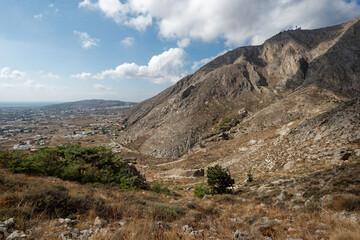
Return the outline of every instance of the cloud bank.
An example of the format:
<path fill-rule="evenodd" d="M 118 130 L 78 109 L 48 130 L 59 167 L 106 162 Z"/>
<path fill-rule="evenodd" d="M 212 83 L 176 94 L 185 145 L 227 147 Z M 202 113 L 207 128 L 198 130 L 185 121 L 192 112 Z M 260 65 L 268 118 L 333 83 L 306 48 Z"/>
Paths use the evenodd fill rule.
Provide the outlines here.
<path fill-rule="evenodd" d="M 281 30 L 297 25 L 303 28 L 316 28 L 330 25 L 357 17 L 360 12 L 360 8 L 356 0 L 273 0 L 210 0 L 206 1 L 192 0 L 128 0 L 123 3 L 118 0 L 85 0 L 79 3 L 79 7 L 99 11 L 106 17 L 113 19 L 116 23 L 126 25 L 142 31 L 154 23 L 158 26 L 160 37 L 177 40 L 190 39 L 209 41 L 223 39 L 227 45 L 261 44 L 264 40 Z"/>
<path fill-rule="evenodd" d="M 11 79 L 9 80 L 17 79 L 21 79 L 25 77 L 26 75 L 26 73 L 18 70 L 12 70 L 8 67 L 3 67 L 5 68 L 0 69 L 0 79 Z"/>

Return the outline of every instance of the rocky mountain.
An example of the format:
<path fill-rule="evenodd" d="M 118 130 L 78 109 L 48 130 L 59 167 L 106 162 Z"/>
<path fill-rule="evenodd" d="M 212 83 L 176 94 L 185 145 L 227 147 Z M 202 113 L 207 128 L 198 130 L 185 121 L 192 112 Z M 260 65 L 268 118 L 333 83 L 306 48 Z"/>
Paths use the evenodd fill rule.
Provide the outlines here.
<path fill-rule="evenodd" d="M 137 103 L 130 102 L 126 102 L 115 100 L 90 99 L 92 100 L 85 100 L 73 102 L 69 102 L 57 104 L 50 105 L 43 107 L 43 109 L 50 110 L 72 110 L 91 109 L 98 109 L 116 107 L 129 107 L 134 105 Z"/>
<path fill-rule="evenodd" d="M 269 39 L 259 46 L 240 47 L 213 60 L 193 74 L 186 77 L 156 96 L 138 104 L 127 111 L 125 122 L 127 128 L 122 137 L 129 147 L 143 154 L 159 158 L 192 160 L 197 159 L 196 163 L 213 162 L 219 159 L 229 164 L 237 163 L 239 158 L 252 160 L 261 159 L 262 164 L 268 163 L 270 169 L 276 164 L 281 164 L 281 159 L 275 164 L 272 160 L 280 150 L 272 145 L 277 143 L 286 149 L 285 141 L 293 151 L 302 145 L 298 143 L 313 137 L 310 142 L 321 140 L 326 145 L 323 133 L 310 130 L 313 125 L 317 129 L 323 129 L 319 119 L 324 116 L 330 117 L 325 125 L 337 120 L 331 114 L 342 115 L 342 108 L 348 109 L 347 105 L 337 110 L 331 110 L 343 103 L 360 96 L 360 17 L 340 25 L 313 30 L 290 30 L 281 32 Z M 262 154 L 250 154 L 260 148 L 266 148 Z M 359 120 L 349 116 L 349 122 L 359 124 Z M 346 135 L 354 141 L 360 136 L 357 131 L 354 136 Z M 359 106 L 356 100 L 352 105 L 356 113 Z M 283 156 L 285 158 L 292 154 L 291 150 Z M 332 131 L 337 132 L 336 128 L 329 127 Z M 348 125 L 342 126 L 349 131 Z M 303 127 L 306 131 L 300 131 Z"/>

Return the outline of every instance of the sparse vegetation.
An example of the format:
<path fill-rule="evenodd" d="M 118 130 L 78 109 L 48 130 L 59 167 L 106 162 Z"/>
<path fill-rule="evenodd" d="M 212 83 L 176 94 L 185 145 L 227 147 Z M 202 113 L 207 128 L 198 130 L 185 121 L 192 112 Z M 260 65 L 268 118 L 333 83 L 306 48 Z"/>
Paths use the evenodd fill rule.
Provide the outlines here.
<path fill-rule="evenodd" d="M 210 194 L 210 190 L 207 186 L 206 187 L 204 183 L 199 184 L 201 185 L 195 186 L 194 191 L 194 196 L 199 198 L 203 198 L 206 195 Z"/>
<path fill-rule="evenodd" d="M 253 174 L 252 176 L 251 172 L 248 172 L 247 176 L 248 178 L 247 177 L 247 182 L 253 182 Z"/>
<path fill-rule="evenodd" d="M 180 186 L 175 186 L 174 185 L 173 190 L 182 190 L 184 189 Z"/>
<path fill-rule="evenodd" d="M 214 128 L 220 132 L 224 132 L 228 131 L 233 127 L 240 123 L 240 121 L 236 119 L 234 119 L 227 117 L 228 118 L 224 118 L 221 122 L 220 120 L 219 124 Z"/>
<path fill-rule="evenodd" d="M 230 187 L 231 188 L 235 182 L 234 181 L 231 177 L 229 170 L 221 167 L 222 166 L 216 165 L 208 168 L 207 172 L 208 184 L 210 188 L 212 193 L 215 194 L 230 193 L 231 191 Z"/>
<path fill-rule="evenodd" d="M 158 193 L 162 193 L 166 195 L 170 195 L 170 189 L 169 191 L 168 187 L 164 186 L 166 187 L 161 187 L 161 185 L 159 184 L 154 184 L 151 189 L 152 191 L 153 192 Z"/>

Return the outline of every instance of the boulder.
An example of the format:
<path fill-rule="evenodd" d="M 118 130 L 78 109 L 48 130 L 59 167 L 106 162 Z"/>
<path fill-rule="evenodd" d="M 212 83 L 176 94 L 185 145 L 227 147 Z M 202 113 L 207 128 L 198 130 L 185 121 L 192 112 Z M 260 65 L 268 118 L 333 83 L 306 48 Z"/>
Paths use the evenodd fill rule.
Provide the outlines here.
<path fill-rule="evenodd" d="M 193 177 L 203 177 L 205 174 L 205 170 L 203 169 L 199 169 L 197 170 L 193 173 Z"/>

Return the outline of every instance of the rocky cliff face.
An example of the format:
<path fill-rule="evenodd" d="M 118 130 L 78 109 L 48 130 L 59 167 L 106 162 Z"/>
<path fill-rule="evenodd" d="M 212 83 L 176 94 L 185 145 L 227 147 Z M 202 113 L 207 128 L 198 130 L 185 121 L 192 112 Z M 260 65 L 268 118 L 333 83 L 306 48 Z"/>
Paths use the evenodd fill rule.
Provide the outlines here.
<path fill-rule="evenodd" d="M 234 124 L 247 129 L 246 133 L 254 133 L 281 126 L 290 122 L 299 122 L 327 111 L 338 105 L 340 101 L 352 99 L 360 95 L 360 17 L 349 22 L 336 26 L 314 30 L 292 30 L 279 33 L 260 46 L 242 47 L 229 52 L 215 59 L 200 69 L 195 73 L 184 78 L 158 95 L 135 106 L 128 111 L 126 120 L 127 130 L 122 137 L 130 143 L 130 147 L 134 148 L 147 155 L 163 158 L 179 158 L 188 152 L 200 143 L 205 143 L 219 134 L 232 135 L 223 131 L 219 131 L 219 125 L 225 118 L 236 119 Z M 243 137 L 240 130 L 237 128 L 232 134 L 235 139 Z"/>

